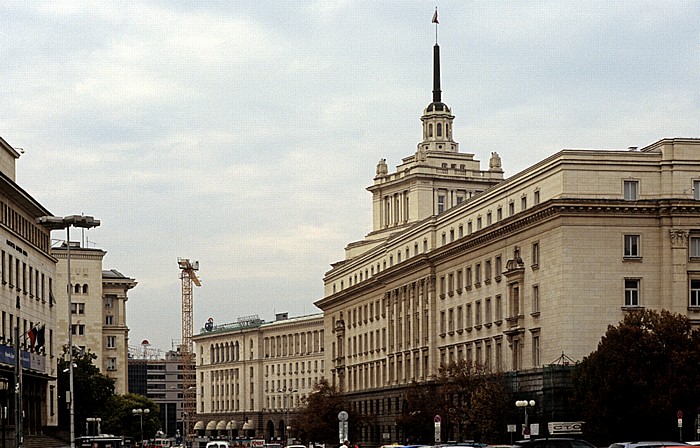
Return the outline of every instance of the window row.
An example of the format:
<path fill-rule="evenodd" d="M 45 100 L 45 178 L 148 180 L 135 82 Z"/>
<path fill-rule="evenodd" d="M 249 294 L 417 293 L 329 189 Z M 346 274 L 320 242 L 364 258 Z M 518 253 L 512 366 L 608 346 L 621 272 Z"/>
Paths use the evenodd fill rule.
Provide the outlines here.
<path fill-rule="evenodd" d="M 29 338 L 25 337 L 30 329 L 35 328 L 35 323 L 26 319 L 20 319 L 20 316 L 2 311 L 0 325 L 0 343 L 4 343 L 8 345 L 14 345 L 14 328 L 19 328 L 20 334 L 20 344 L 25 349 L 29 349 Z M 49 356 L 53 356 L 53 330 L 45 327 L 44 330 L 44 345 L 41 349 L 45 354 L 48 350 Z"/>
<path fill-rule="evenodd" d="M 3 201 L 0 201 L 2 223 L 14 232 L 45 253 L 49 253 L 50 249 L 50 236 L 48 232 L 36 224 L 15 211 L 12 207 Z"/>
<path fill-rule="evenodd" d="M 53 294 L 53 279 L 37 269 L 2 249 L 0 256 L 0 277 L 3 285 L 7 285 L 10 289 L 15 289 L 18 293 L 22 292 L 32 298 L 36 297 L 37 300 L 45 301 L 48 296 L 52 307 L 55 301 Z"/>
<path fill-rule="evenodd" d="M 443 337 L 448 334 L 452 334 L 456 332 L 461 334 L 464 330 L 471 331 L 473 327 L 478 330 L 483 326 L 489 327 L 493 324 L 499 325 L 503 319 L 503 302 L 501 294 L 493 296 L 494 298 L 489 297 L 466 304 L 440 311 L 440 335 Z"/>
<path fill-rule="evenodd" d="M 312 373 L 312 360 L 307 361 L 298 361 L 293 363 L 269 364 L 265 364 L 265 376 L 274 375 L 285 375 L 288 373 L 291 375 L 295 374 Z M 319 364 L 320 366 L 320 371 L 323 372 L 324 366 L 324 360 L 313 360 L 313 371 L 314 373 L 319 371 Z"/>

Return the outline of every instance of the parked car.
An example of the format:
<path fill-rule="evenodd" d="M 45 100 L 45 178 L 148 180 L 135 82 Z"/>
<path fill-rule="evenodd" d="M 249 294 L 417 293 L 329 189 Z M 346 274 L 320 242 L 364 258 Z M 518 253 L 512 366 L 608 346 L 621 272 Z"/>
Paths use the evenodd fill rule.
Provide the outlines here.
<path fill-rule="evenodd" d="M 548 438 L 528 439 L 515 442 L 512 448 L 595 448 L 595 446 L 585 440 L 579 439 L 554 437 L 556 438 Z"/>
<path fill-rule="evenodd" d="M 619 442 L 611 444 L 608 448 L 654 448 L 665 447 L 684 446 L 689 445 L 683 442 L 663 441 L 634 441 L 632 442 Z"/>

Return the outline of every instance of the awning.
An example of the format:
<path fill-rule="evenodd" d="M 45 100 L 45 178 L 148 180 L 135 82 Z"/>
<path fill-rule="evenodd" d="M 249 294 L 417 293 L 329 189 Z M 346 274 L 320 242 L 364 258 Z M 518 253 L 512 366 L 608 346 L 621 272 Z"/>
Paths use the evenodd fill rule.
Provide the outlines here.
<path fill-rule="evenodd" d="M 254 425 L 252 421 L 253 420 L 247 420 L 244 424 L 242 428 L 245 432 L 245 430 L 250 430 L 255 429 Z"/>
<path fill-rule="evenodd" d="M 215 421 L 211 421 L 207 423 L 206 428 L 207 431 L 211 431 L 216 429 L 217 422 Z"/>
<path fill-rule="evenodd" d="M 229 430 L 238 430 L 239 428 L 238 422 L 234 420 L 227 422 L 226 429 Z"/>
<path fill-rule="evenodd" d="M 226 422 L 222 420 L 221 422 L 220 420 L 216 426 L 216 430 L 225 430 L 226 428 Z"/>
<path fill-rule="evenodd" d="M 205 428 L 204 423 L 203 421 L 198 421 L 195 425 L 193 429 L 196 430 L 203 430 Z"/>

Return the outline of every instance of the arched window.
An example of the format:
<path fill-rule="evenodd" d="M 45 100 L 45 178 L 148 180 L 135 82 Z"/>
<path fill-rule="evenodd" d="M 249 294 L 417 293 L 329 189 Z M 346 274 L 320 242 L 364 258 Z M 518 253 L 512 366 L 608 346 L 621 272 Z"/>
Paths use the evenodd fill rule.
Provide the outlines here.
<path fill-rule="evenodd" d="M 79 294 L 81 291 L 81 286 L 80 284 L 76 284 L 74 287 L 74 292 L 75 294 Z"/>
<path fill-rule="evenodd" d="M 437 136 L 440 137 L 442 136 L 442 125 L 443 124 L 439 123 L 437 125 Z"/>
<path fill-rule="evenodd" d="M 429 137 L 433 137 L 433 126 L 431 122 L 428 126 L 428 135 Z"/>
<path fill-rule="evenodd" d="M 82 292 L 83 294 L 87 294 L 88 292 L 88 285 L 86 284 L 82 286 Z"/>

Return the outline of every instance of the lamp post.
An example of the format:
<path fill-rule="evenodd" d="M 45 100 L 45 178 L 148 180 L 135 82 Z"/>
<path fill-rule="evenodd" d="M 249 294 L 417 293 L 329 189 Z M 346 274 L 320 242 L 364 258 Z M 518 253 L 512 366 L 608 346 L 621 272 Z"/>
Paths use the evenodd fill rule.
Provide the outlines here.
<path fill-rule="evenodd" d="M 143 414 L 148 415 L 150 411 L 148 408 L 144 409 L 140 408 L 136 409 L 132 409 L 132 414 L 134 415 L 138 415 L 140 419 L 140 431 L 141 447 L 143 447 L 144 438 L 143 433 Z"/>
<path fill-rule="evenodd" d="M 0 394 L 2 397 L 2 403 L 0 409 L 0 417 L 2 421 L 1 425 L 2 427 L 2 448 L 5 448 L 5 421 L 7 416 L 6 395 L 8 389 L 9 383 L 6 378 L 2 377 L 0 380 Z"/>
<path fill-rule="evenodd" d="M 289 389 L 285 388 L 283 389 L 278 389 L 278 392 L 283 394 L 285 397 L 285 434 L 283 434 L 287 436 L 287 444 L 289 444 L 290 437 L 289 436 L 289 432 L 291 429 L 291 425 L 289 421 L 289 416 L 290 406 L 289 401 L 293 393 L 297 393 L 299 389 Z"/>
<path fill-rule="evenodd" d="M 87 419 L 86 417 L 86 431 L 88 436 L 91 435 L 90 432 L 90 423 L 94 423 L 93 427 L 95 428 L 95 434 L 93 435 L 99 435 L 100 431 L 100 426 L 101 418 L 88 417 Z"/>
<path fill-rule="evenodd" d="M 96 227 L 100 225 L 100 221 L 91 216 L 74 215 L 64 217 L 52 216 L 43 216 L 36 219 L 36 223 L 43 226 L 49 230 L 66 229 L 67 286 L 68 318 L 68 322 L 69 390 L 70 438 L 70 447 L 75 448 L 75 411 L 73 398 L 74 394 L 73 346 L 72 339 L 72 292 L 70 263 L 71 259 L 70 254 L 70 227 L 91 228 Z"/>
<path fill-rule="evenodd" d="M 530 428 L 528 422 L 528 407 L 534 407 L 536 403 L 534 400 L 519 400 L 515 402 L 516 407 L 520 407 L 524 408 L 524 422 L 523 435 L 525 439 L 530 439 Z"/>

